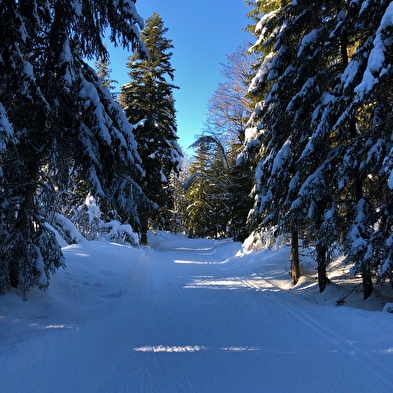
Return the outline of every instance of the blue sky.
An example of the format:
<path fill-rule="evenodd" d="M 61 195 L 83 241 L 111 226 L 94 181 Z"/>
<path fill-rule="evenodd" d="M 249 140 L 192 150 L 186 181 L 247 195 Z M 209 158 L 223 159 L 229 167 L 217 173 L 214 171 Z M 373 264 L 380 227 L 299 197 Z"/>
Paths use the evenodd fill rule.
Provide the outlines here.
<path fill-rule="evenodd" d="M 136 5 L 139 15 L 146 19 L 156 12 L 163 18 L 164 26 L 168 28 L 166 37 L 172 40 L 174 46 L 171 64 L 176 69 L 174 83 L 181 88 L 174 92 L 176 103 L 179 142 L 185 151 L 195 140 L 197 136 L 201 134 L 206 117 L 208 100 L 214 92 L 222 79 L 220 75 L 222 68 L 221 63 L 226 63 L 226 56 L 234 52 L 238 46 L 242 45 L 246 39 L 251 39 L 251 36 L 242 30 L 250 21 L 246 16 L 248 9 L 243 0 L 203 0 L 195 1 L 173 0 L 137 0 Z M 122 84 L 129 82 L 126 65 L 127 58 L 130 54 L 121 49 L 111 49 L 111 78 Z"/>

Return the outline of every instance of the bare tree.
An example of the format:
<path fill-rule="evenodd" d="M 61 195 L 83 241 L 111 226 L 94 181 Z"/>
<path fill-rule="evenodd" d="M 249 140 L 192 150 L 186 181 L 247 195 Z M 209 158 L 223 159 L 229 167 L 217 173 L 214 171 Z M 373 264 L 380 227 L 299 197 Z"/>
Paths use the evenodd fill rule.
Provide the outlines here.
<path fill-rule="evenodd" d="M 238 138 L 244 133 L 245 125 L 253 109 L 253 104 L 247 96 L 252 70 L 252 64 L 256 58 L 248 52 L 249 44 L 245 43 L 240 46 L 231 54 L 226 56 L 228 63 L 222 64 L 223 68 L 221 74 L 224 79 L 213 94 L 208 103 L 208 117 L 206 123 L 207 132 L 216 136 L 225 145 L 230 143 Z"/>

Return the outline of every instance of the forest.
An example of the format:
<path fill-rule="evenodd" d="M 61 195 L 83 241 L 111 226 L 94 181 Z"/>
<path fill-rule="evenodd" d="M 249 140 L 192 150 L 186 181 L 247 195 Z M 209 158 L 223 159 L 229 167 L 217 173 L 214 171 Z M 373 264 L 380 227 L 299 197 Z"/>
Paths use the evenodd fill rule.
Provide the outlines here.
<path fill-rule="evenodd" d="M 135 0 L 14 1 L 2 0 L 0 4 L 0 262 L 0 294 L 15 288 L 25 297 L 30 287 L 48 288 L 51 276 L 60 268 L 66 268 L 58 236 L 71 244 L 103 237 L 111 241 L 128 243 L 137 247 L 147 245 L 147 231 L 158 229 L 200 238 L 226 238 L 269 246 L 285 238 L 291 243 L 291 276 L 295 285 L 301 274 L 301 248 L 312 247 L 316 261 L 319 291 L 323 292 L 330 281 L 325 270 L 337 251 L 344 256 L 353 276 L 362 276 L 363 298 L 369 298 L 375 285 L 393 285 L 393 141 L 392 126 L 393 4 L 387 1 L 247 1 L 249 25 L 244 27 L 255 37 L 229 54 L 221 72 L 224 78 L 209 101 L 205 128 L 193 145 L 195 156 L 187 159 L 178 143 L 175 101 L 173 97 L 175 72 L 171 64 L 173 45 L 163 20 L 156 12 L 145 21 L 138 14 Z M 110 55 L 104 43 L 105 33 L 114 44 L 133 51 L 127 62 L 129 81 L 115 93 L 110 73 Z"/>

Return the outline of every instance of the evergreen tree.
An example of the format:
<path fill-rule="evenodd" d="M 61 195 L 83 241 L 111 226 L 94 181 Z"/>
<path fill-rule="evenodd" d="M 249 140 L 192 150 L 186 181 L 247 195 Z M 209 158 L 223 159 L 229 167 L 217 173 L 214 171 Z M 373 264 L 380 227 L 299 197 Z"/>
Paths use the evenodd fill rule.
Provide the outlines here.
<path fill-rule="evenodd" d="M 250 161 L 250 157 L 259 161 L 255 171 L 254 206 L 249 217 L 249 223 L 252 230 L 263 231 L 273 227 L 276 232 L 288 231 L 293 233 L 292 239 L 296 239 L 297 229 L 297 222 L 287 215 L 289 208 L 287 198 L 288 193 L 291 189 L 291 180 L 296 179 L 293 166 L 294 158 L 293 146 L 291 138 L 292 118 L 285 112 L 295 88 L 294 83 L 296 79 L 296 69 L 290 69 L 296 55 L 296 34 L 301 35 L 304 28 L 297 31 L 291 27 L 291 19 L 286 15 L 287 10 L 291 8 L 291 4 L 274 1 L 260 3 L 255 3 L 249 15 L 256 22 L 250 29 L 258 39 L 251 49 L 260 56 L 256 66 L 256 73 L 249 87 L 249 92 L 257 103 L 248 123 L 245 135 L 245 149 L 241 159 Z M 292 273 L 296 283 L 298 268 L 298 260 L 293 260 Z M 282 78 L 288 73 L 288 80 L 293 79 L 288 83 L 283 83 Z M 298 255 L 295 251 L 291 255 Z"/>
<path fill-rule="evenodd" d="M 136 182 L 141 174 L 136 146 L 131 129 L 121 109 L 102 86 L 96 74 L 84 61 L 86 57 L 107 58 L 108 54 L 102 41 L 104 29 L 108 28 L 111 40 L 126 47 L 140 48 L 136 24 L 143 28 L 143 22 L 136 11 L 134 2 L 129 0 L 121 2 L 96 0 L 91 2 L 57 0 L 52 2 L 25 1 L 21 2 L 3 1 L 0 5 L 0 30 L 2 34 L 0 45 L 0 95 L 2 126 L 9 134 L 8 124 L 12 124 L 16 144 L 8 144 L 2 156 L 1 213 L 0 253 L 3 255 L 0 288 L 2 292 L 13 286 L 25 294 L 30 286 L 48 287 L 50 274 L 63 264 L 63 256 L 53 233 L 45 223 L 51 206 L 37 202 L 51 200 L 48 195 L 62 189 L 67 182 L 71 173 L 88 185 L 93 193 L 130 212 L 134 211 L 137 199 L 143 199 L 143 195 Z"/>
<path fill-rule="evenodd" d="M 327 158 L 333 142 L 311 146 L 307 141 L 321 131 L 310 126 L 310 119 L 314 120 L 318 104 L 326 101 L 331 90 L 331 85 L 339 76 L 339 64 L 344 61 L 340 47 L 342 40 L 341 31 L 333 36 L 332 31 L 339 28 L 343 13 L 338 2 L 289 3 L 275 4 L 276 8 L 268 10 L 272 4 L 267 4 L 266 15 L 256 24 L 257 43 L 253 48 L 264 55 L 256 75 L 249 88 L 252 92 L 263 99 L 251 116 L 247 139 L 247 150 L 251 151 L 259 146 L 260 161 L 256 174 L 256 204 L 251 217 L 255 228 L 274 226 L 280 231 L 292 232 L 293 248 L 292 256 L 299 255 L 296 251 L 299 227 L 306 227 L 307 238 L 315 243 L 317 254 L 319 287 L 322 292 L 328 281 L 326 274 L 327 252 L 333 241 L 332 232 L 327 233 L 323 231 L 325 214 L 333 201 L 332 184 L 328 184 L 333 172 L 324 173 L 327 177 L 320 177 L 319 167 Z M 292 274 L 296 283 L 299 270 L 298 260 L 294 261 Z M 329 136 L 332 128 L 326 127 Z"/>
<path fill-rule="evenodd" d="M 185 195 L 187 202 L 187 208 L 185 222 L 185 226 L 190 237 L 203 237 L 212 236 L 212 222 L 213 218 L 211 213 L 210 200 L 210 183 L 207 174 L 210 168 L 210 147 L 203 138 L 195 146 L 197 153 L 193 161 L 190 165 L 189 176 L 184 185 L 185 191 Z"/>
<path fill-rule="evenodd" d="M 111 91 L 112 91 L 113 98 L 116 99 L 118 95 L 114 91 L 116 88 L 115 84 L 119 83 L 118 82 L 118 81 L 111 79 L 111 74 L 112 70 L 113 69 L 109 68 L 110 63 L 109 61 L 104 59 L 105 58 L 100 58 L 95 64 L 96 72 L 97 74 L 101 79 L 102 84 Z"/>
<path fill-rule="evenodd" d="M 186 225 L 190 234 L 200 237 L 206 236 L 216 238 L 223 236 L 227 236 L 229 227 L 231 210 L 230 207 L 231 196 L 230 191 L 230 170 L 227 158 L 227 154 L 223 145 L 215 137 L 202 135 L 192 146 L 198 151 L 194 161 L 190 166 L 190 175 L 186 182 L 186 198 L 189 204 Z M 197 232 L 193 228 L 198 228 Z"/>
<path fill-rule="evenodd" d="M 248 162 L 242 161 L 238 162 L 237 158 L 241 152 L 244 141 L 244 132 L 242 137 L 241 133 L 238 140 L 232 141 L 227 157 L 229 170 L 229 179 L 230 179 L 228 188 L 229 198 L 228 204 L 230 212 L 229 211 L 230 220 L 228 228 L 228 235 L 232 237 L 235 241 L 244 241 L 250 233 L 247 223 L 248 214 L 253 206 L 253 200 L 250 195 L 252 190 L 253 180 L 253 164 L 251 160 Z"/>
<path fill-rule="evenodd" d="M 346 215 L 352 219 L 346 223 L 345 249 L 350 262 L 354 263 L 353 272 L 362 274 L 364 298 L 368 297 L 373 291 L 372 278 L 375 274 L 380 282 L 392 277 L 393 266 L 392 259 L 392 232 L 391 221 L 392 203 L 391 162 L 392 146 L 391 135 L 392 120 L 391 107 L 392 69 L 391 43 L 393 6 L 387 1 L 365 3 L 361 5 L 352 5 L 354 24 L 357 28 L 356 50 L 345 69 L 341 87 L 347 104 L 337 123 L 337 127 L 352 121 L 346 147 L 340 156 L 340 166 L 338 180 L 343 190 L 352 188 L 352 203 L 347 206 Z"/>
<path fill-rule="evenodd" d="M 246 43 L 236 49 L 233 53 L 227 56 L 227 63 L 223 64 L 222 76 L 225 80 L 220 83 L 208 103 L 208 115 L 206 123 L 206 131 L 209 135 L 200 137 L 195 144 L 196 146 L 203 141 L 210 145 L 210 159 L 211 166 L 206 173 L 212 183 L 210 200 L 215 202 L 212 212 L 216 218 L 217 228 L 221 235 L 233 236 L 235 240 L 243 240 L 247 235 L 246 220 L 252 202 L 249 196 L 251 189 L 252 170 L 250 164 L 241 163 L 237 164 L 236 159 L 240 151 L 241 144 L 244 140 L 244 131 L 246 122 L 252 110 L 252 101 L 246 96 L 251 74 L 251 67 L 255 57 L 248 55 Z"/>
<path fill-rule="evenodd" d="M 257 172 L 256 203 L 252 217 L 256 226 L 269 222 L 285 229 L 290 223 L 294 229 L 301 225 L 307 237 L 315 243 L 317 254 L 319 287 L 322 292 L 327 282 L 326 267 L 328 250 L 335 241 L 345 240 L 344 245 L 348 260 L 355 263 L 354 271 L 362 274 L 365 299 L 372 291 L 371 276 L 378 266 L 390 266 L 389 246 L 390 230 L 381 233 L 379 224 L 385 221 L 389 208 L 390 192 L 386 178 L 386 157 L 383 152 L 390 149 L 385 126 L 389 124 L 387 92 L 389 78 L 385 79 L 390 69 L 389 42 L 380 38 L 389 36 L 391 10 L 385 2 L 374 2 L 370 4 L 331 2 L 297 2 L 276 4 L 276 8 L 267 10 L 273 3 L 257 4 L 258 12 L 265 8 L 266 13 L 256 25 L 257 42 L 253 48 L 264 55 L 250 89 L 262 98 L 250 119 L 246 142 L 246 153 L 258 151 L 260 162 Z M 383 74 L 377 79 L 375 69 Z M 379 54 L 373 56 L 374 49 Z"/>
<path fill-rule="evenodd" d="M 378 35 L 379 21 L 383 22 L 386 5 L 374 3 L 366 7 L 370 14 L 366 17 L 366 10 L 362 5 L 353 3 L 337 5 L 333 2 L 331 6 L 322 9 L 331 15 L 326 21 L 326 31 L 319 45 L 324 51 L 324 66 L 315 78 L 322 93 L 318 99 L 314 99 L 314 109 L 311 121 L 303 127 L 313 131 L 308 140 L 299 162 L 311 169 L 299 192 L 299 198 L 296 202 L 300 207 L 305 200 L 310 211 L 320 209 L 316 226 L 318 239 L 324 239 L 325 245 L 335 240 L 344 239 L 344 250 L 347 256 L 347 261 L 355 264 L 353 271 L 362 275 L 364 299 L 372 293 L 372 276 L 385 261 L 387 247 L 382 245 L 384 236 L 389 237 L 388 233 L 382 235 L 379 229 L 380 212 L 384 211 L 389 193 L 383 174 L 383 150 L 390 144 L 385 136 L 384 124 L 390 123 L 386 103 L 386 97 L 374 96 L 376 89 L 370 94 L 374 97 L 370 102 L 361 94 L 363 73 L 372 52 L 370 44 Z M 384 92 L 390 84 L 383 78 L 378 83 Z M 324 211 L 314 201 L 324 195 Z M 367 18 L 373 14 L 373 22 Z M 375 65 L 375 57 L 371 60 Z"/>
<path fill-rule="evenodd" d="M 145 175 L 142 184 L 142 189 L 154 204 L 144 206 L 140 213 L 141 221 L 142 243 L 146 245 L 147 239 L 148 220 L 156 220 L 156 227 L 160 223 L 167 210 L 172 209 L 171 202 L 171 190 L 168 186 L 172 171 L 179 173 L 182 153 L 177 141 L 175 111 L 175 102 L 173 96 L 173 89 L 177 88 L 172 82 L 174 78 L 174 70 L 170 63 L 172 44 L 165 36 L 168 29 L 164 27 L 163 19 L 155 12 L 146 22 L 146 26 L 141 35 L 141 39 L 150 54 L 148 59 L 143 58 L 137 53 L 130 57 L 127 64 L 131 81 L 121 87 L 120 101 L 131 125 L 139 122 L 139 127 L 134 130 L 135 138 L 138 143 L 138 151 L 142 159 L 142 165 Z"/>

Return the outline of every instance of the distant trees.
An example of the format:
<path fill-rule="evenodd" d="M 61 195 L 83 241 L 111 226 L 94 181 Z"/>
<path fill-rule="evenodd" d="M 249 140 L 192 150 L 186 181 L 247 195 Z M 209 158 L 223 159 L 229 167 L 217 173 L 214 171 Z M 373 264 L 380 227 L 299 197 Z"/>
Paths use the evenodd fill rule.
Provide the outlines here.
<path fill-rule="evenodd" d="M 392 236 L 389 215 L 393 185 L 389 182 L 391 156 L 389 96 L 391 65 L 390 48 L 392 24 L 391 20 L 392 10 L 390 4 L 378 2 L 364 4 L 328 2 L 295 2 L 285 3 L 273 2 L 254 3 L 250 14 L 256 22 L 250 28 L 257 38 L 253 50 L 261 56 L 256 73 L 250 85 L 250 91 L 258 102 L 249 120 L 243 157 L 253 157 L 260 160 L 256 170 L 255 203 L 250 218 L 252 229 L 262 230 L 274 226 L 278 232 L 298 232 L 304 242 L 314 242 L 317 254 L 319 287 L 322 292 L 327 284 L 326 268 L 330 251 L 335 244 L 341 244 L 349 262 L 354 263 L 353 272 L 362 274 L 364 298 L 372 293 L 372 276 L 376 275 L 380 281 L 392 276 L 391 240 Z"/>
<path fill-rule="evenodd" d="M 177 130 L 175 114 L 175 102 L 173 96 L 173 90 L 177 88 L 172 82 L 174 78 L 174 70 L 170 62 L 172 54 L 170 51 L 173 47 L 171 41 L 165 37 L 167 30 L 161 17 L 155 12 L 151 17 L 147 19 L 145 28 L 141 33 L 141 39 L 150 54 L 148 58 L 141 56 L 138 52 L 129 58 L 127 66 L 129 70 L 130 82 L 121 87 L 120 102 L 130 123 L 133 124 L 138 123 L 138 127 L 134 129 L 135 140 L 138 144 L 138 151 L 142 159 L 142 167 L 144 174 L 142 189 L 153 203 L 141 206 L 139 214 L 141 221 L 142 244 L 146 244 L 147 238 L 148 220 L 156 221 L 155 226 L 169 228 L 169 221 L 163 222 L 166 212 L 172 208 L 170 181 L 171 173 L 180 171 L 180 166 L 182 153 L 177 141 Z"/>
<path fill-rule="evenodd" d="M 1 161 L 0 186 L 0 293 L 16 286 L 24 295 L 31 286 L 48 287 L 51 273 L 64 264 L 62 253 L 53 233 L 46 223 L 58 195 L 73 184 L 81 183 L 109 206 L 119 211 L 123 218 L 131 223 L 138 222 L 137 203 L 145 197 L 138 184 L 143 174 L 131 127 L 118 104 L 114 102 L 108 90 L 103 87 L 93 69 L 83 59 L 95 57 L 107 60 L 108 54 L 102 40 L 104 30 L 108 29 L 111 40 L 125 47 L 143 50 L 137 34 L 137 26 L 143 28 L 143 22 L 136 11 L 134 1 L 128 0 L 124 2 L 95 0 L 89 2 L 56 0 L 51 2 L 34 1 L 2 1 L 0 5 L 0 121 L 0 157 Z"/>
<path fill-rule="evenodd" d="M 101 81 L 104 87 L 105 87 L 112 91 L 112 95 L 113 95 L 114 99 L 116 99 L 116 93 L 114 91 L 116 87 L 115 84 L 119 82 L 118 81 L 111 79 L 111 74 L 112 70 L 109 66 L 110 64 L 109 60 L 105 60 L 107 59 L 101 57 L 98 61 L 95 62 L 95 67 L 97 75 L 101 78 Z"/>
<path fill-rule="evenodd" d="M 196 154 L 192 162 L 188 171 L 188 178 L 184 184 L 185 190 L 185 196 L 187 203 L 184 218 L 184 223 L 190 237 L 201 237 L 216 236 L 217 232 L 215 223 L 211 223 L 214 221 L 213 206 L 210 199 L 211 195 L 209 173 L 211 166 L 210 159 L 210 147 L 205 141 L 201 140 L 196 147 Z"/>
<path fill-rule="evenodd" d="M 251 200 L 249 196 L 251 189 L 252 169 L 250 165 L 236 164 L 236 158 L 241 149 L 244 138 L 244 130 L 247 119 L 251 112 L 252 104 L 246 95 L 251 73 L 252 56 L 247 55 L 247 45 L 243 44 L 233 53 L 227 56 L 227 63 L 223 65 L 222 75 L 224 79 L 208 102 L 208 115 L 206 123 L 206 134 L 201 135 L 193 145 L 197 151 L 195 162 L 191 164 L 189 177 L 186 183 L 186 198 L 189 203 L 186 216 L 185 225 L 190 234 L 194 236 L 232 236 L 236 240 L 244 240 L 248 233 L 246 227 L 247 214 L 251 207 Z"/>

